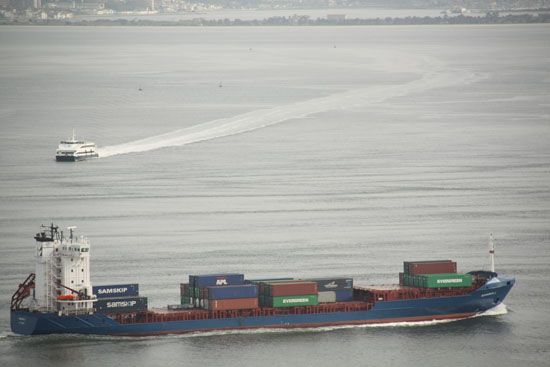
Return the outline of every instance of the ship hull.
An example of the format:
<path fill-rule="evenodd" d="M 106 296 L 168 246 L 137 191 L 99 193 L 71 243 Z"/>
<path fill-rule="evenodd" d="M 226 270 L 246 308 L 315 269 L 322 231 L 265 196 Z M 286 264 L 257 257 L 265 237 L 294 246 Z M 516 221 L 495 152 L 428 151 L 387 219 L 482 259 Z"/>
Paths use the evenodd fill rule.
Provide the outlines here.
<path fill-rule="evenodd" d="M 85 160 L 93 158 L 98 158 L 99 156 L 96 152 L 95 154 L 91 154 L 82 156 L 62 155 L 57 155 L 56 157 L 56 161 L 59 162 L 72 162 Z"/>
<path fill-rule="evenodd" d="M 40 313 L 24 311 L 11 311 L 11 327 L 13 332 L 26 335 L 71 333 L 82 334 L 140 336 L 228 330 L 270 328 L 308 328 L 332 326 L 353 325 L 457 319 L 470 317 L 494 307 L 502 302 L 514 284 L 514 278 L 501 278 L 497 281 L 488 283 L 469 294 L 459 296 L 376 302 L 373 308 L 367 311 L 333 312 L 314 314 L 298 314 L 195 320 L 144 323 L 122 324 L 107 316 L 99 313 L 90 315 L 60 316 L 54 313 Z"/>

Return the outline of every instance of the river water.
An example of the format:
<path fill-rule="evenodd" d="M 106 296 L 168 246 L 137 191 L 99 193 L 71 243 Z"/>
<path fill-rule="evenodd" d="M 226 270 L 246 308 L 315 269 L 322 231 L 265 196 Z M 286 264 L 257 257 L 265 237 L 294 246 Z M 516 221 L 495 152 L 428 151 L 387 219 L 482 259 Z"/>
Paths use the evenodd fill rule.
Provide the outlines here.
<path fill-rule="evenodd" d="M 498 26 L 292 27 L 238 28 L 0 27 L 0 366 L 206 365 L 247 366 L 315 365 L 546 366 L 550 357 L 550 224 L 550 27 L 546 25 L 506 25 Z M 497 247 L 497 271 L 516 277 L 517 282 L 502 308 L 488 316 L 448 323 L 288 331 L 267 331 L 145 338 L 62 336 L 20 337 L 9 331 L 9 299 L 18 284 L 33 270 L 33 234 L 50 221 L 64 227 L 74 224 L 92 243 L 92 281 L 96 284 L 137 282 L 152 307 L 178 303 L 179 286 L 191 272 L 244 272 L 248 277 L 348 275 L 359 284 L 394 284 L 404 260 L 448 258 L 458 261 L 460 272 L 488 267 L 487 238 L 493 232 Z M 53 158 L 58 141 L 69 136 L 74 128 L 78 137 L 97 142 L 102 158 L 74 164 L 56 163 Z"/>

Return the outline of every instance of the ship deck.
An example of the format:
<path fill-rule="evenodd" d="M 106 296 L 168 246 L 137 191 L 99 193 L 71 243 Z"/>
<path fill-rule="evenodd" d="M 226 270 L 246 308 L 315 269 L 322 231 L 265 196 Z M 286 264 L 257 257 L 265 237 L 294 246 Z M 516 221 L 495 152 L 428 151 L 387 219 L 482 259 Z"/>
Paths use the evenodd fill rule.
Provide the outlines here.
<path fill-rule="evenodd" d="M 251 317 L 293 315 L 315 314 L 341 312 L 368 311 L 372 309 L 377 302 L 420 299 L 426 299 L 444 297 L 462 296 L 472 292 L 484 283 L 476 282 L 472 287 L 464 288 L 433 289 L 427 288 L 417 288 L 397 285 L 354 287 L 354 300 L 347 302 L 323 303 L 318 305 L 281 308 L 271 308 L 263 307 L 252 309 L 217 311 L 196 308 L 171 310 L 166 308 L 154 308 L 140 313 L 119 313 L 111 316 L 119 323 L 124 324 L 149 323 L 179 321 Z"/>

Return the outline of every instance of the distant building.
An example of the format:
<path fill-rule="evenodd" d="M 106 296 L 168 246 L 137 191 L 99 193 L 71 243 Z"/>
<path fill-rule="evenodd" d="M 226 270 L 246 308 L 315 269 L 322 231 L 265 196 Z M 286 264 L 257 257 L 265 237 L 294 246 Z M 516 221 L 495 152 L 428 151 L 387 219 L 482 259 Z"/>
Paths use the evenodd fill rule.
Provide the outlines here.
<path fill-rule="evenodd" d="M 344 14 L 327 14 L 327 20 L 332 21 L 344 21 L 346 17 L 346 15 Z"/>

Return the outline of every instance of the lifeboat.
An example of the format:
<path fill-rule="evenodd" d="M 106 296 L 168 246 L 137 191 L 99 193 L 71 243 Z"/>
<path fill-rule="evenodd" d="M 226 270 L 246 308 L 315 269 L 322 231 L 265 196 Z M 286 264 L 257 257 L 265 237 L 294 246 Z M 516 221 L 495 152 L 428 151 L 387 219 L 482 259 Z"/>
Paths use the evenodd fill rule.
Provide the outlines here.
<path fill-rule="evenodd" d="M 76 296 L 72 294 L 67 294 L 69 295 L 61 295 L 56 298 L 59 300 L 73 300 L 77 297 Z"/>

